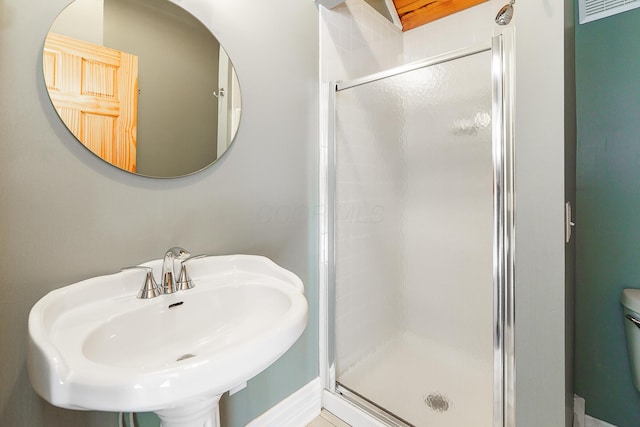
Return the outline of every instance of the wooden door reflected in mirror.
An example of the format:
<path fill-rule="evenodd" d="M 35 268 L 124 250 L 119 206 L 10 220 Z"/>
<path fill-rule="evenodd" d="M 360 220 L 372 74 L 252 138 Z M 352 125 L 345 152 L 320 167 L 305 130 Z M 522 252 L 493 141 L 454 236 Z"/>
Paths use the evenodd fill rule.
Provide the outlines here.
<path fill-rule="evenodd" d="M 134 55 L 53 33 L 49 33 L 45 42 L 43 61 L 44 78 L 52 101 L 61 119 L 78 140 L 96 155 L 115 166 L 130 172 L 136 172 L 137 102 L 138 80 L 138 58 Z"/>

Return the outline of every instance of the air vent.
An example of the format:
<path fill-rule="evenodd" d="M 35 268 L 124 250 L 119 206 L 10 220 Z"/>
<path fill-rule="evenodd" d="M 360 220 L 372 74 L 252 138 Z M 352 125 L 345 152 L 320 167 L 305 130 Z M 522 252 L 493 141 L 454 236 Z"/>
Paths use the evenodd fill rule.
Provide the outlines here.
<path fill-rule="evenodd" d="M 581 24 L 600 19 L 640 7 L 640 0 L 579 0 L 579 16 Z"/>

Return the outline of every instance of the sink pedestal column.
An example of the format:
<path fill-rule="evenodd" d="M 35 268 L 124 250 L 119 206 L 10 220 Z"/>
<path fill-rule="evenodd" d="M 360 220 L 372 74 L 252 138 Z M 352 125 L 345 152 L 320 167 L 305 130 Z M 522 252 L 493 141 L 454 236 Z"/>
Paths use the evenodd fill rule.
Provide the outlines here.
<path fill-rule="evenodd" d="M 220 427 L 219 412 L 219 402 L 221 395 L 205 396 L 198 397 L 177 407 L 173 408 L 160 410 L 155 412 L 159 417 L 161 421 L 161 427 Z"/>

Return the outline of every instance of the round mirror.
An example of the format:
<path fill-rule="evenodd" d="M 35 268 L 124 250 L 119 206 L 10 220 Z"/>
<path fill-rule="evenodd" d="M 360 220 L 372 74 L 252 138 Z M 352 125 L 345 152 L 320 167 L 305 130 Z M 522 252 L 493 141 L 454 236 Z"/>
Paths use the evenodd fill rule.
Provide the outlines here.
<path fill-rule="evenodd" d="M 43 72 L 49 96 L 60 118 L 79 141 L 97 156 L 120 169 L 144 176 L 166 178 L 187 175 L 207 167 L 221 157 L 230 145 L 238 128 L 241 108 L 239 85 L 235 71 L 225 51 L 218 41 L 200 21 L 179 6 L 168 0 L 75 0 L 56 18 L 45 41 L 43 56 Z"/>

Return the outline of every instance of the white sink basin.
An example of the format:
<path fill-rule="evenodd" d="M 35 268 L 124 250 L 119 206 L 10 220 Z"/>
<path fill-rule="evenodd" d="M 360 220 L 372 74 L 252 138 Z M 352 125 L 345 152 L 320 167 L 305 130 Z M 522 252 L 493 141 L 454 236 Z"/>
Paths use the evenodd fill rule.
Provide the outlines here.
<path fill-rule="evenodd" d="M 134 412 L 149 411 L 163 412 L 174 408 L 183 409 L 196 402 L 215 400 L 215 409 L 221 394 L 245 382 L 269 366 L 294 344 L 306 327 L 308 310 L 301 280 L 294 274 L 259 256 L 235 255 L 206 257 L 190 261 L 189 266 L 195 288 L 149 299 L 137 299 L 136 295 L 144 282 L 144 270 L 128 270 L 115 274 L 97 277 L 52 291 L 34 305 L 29 316 L 28 372 L 34 389 L 53 405 L 73 409 Z M 159 281 L 162 260 L 143 264 L 152 267 Z"/>

